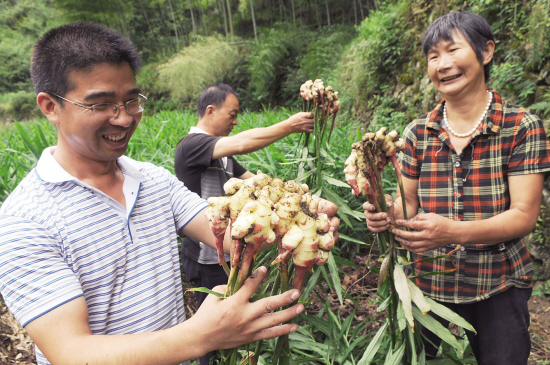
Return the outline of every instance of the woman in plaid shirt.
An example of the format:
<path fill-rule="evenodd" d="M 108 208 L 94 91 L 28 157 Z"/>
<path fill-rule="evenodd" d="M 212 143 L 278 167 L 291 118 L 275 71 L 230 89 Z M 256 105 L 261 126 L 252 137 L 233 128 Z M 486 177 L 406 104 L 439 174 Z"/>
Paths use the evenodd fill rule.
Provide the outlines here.
<path fill-rule="evenodd" d="M 470 322 L 477 331 L 477 335 L 468 331 L 468 338 L 479 364 L 527 364 L 530 348 L 528 300 L 532 290 L 533 266 L 523 238 L 535 229 L 541 202 L 545 174 L 550 171 L 549 146 L 541 120 L 524 108 L 508 103 L 494 90 L 487 88 L 495 42 L 490 26 L 480 15 L 464 12 L 454 12 L 437 19 L 427 30 L 423 44 L 432 83 L 444 98 L 434 110 L 414 120 L 404 131 L 406 147 L 400 159 L 408 212 L 418 212 L 409 221 L 404 221 L 399 190 L 394 203 L 389 195 L 390 213 L 376 213 L 373 204 L 364 203 L 367 225 L 372 232 L 387 230 L 390 222 L 412 230 L 392 229 L 398 241 L 413 254 L 415 260 L 445 254 L 462 245 L 450 258 L 416 264 L 416 274 L 457 269 L 452 273 L 419 278 L 416 282 L 425 294 L 449 307 Z M 438 348 L 425 341 L 428 356 L 435 356 Z M 422 331 L 437 346 L 442 341 L 430 332 Z"/>

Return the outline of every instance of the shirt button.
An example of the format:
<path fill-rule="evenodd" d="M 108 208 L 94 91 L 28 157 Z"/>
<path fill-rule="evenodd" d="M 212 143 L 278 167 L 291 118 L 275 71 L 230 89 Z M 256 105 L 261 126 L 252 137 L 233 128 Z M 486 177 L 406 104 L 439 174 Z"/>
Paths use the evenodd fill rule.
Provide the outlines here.
<path fill-rule="evenodd" d="M 465 251 L 465 247 L 463 246 L 461 246 L 460 249 L 460 251 L 464 252 Z"/>
<path fill-rule="evenodd" d="M 455 195 L 459 198 L 462 196 L 460 195 L 462 194 L 458 193 Z"/>
<path fill-rule="evenodd" d="M 458 162 L 455 162 L 455 167 L 458 167 L 456 168 L 460 167 L 461 163 L 460 165 L 460 162 L 456 161 Z"/>

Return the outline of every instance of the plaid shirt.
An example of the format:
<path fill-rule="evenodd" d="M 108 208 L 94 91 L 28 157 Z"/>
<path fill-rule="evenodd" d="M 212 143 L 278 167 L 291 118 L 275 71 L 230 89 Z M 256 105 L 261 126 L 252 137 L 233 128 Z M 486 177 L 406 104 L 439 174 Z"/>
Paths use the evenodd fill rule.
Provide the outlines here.
<path fill-rule="evenodd" d="M 435 213 L 454 220 L 467 221 L 487 219 L 508 210 L 510 206 L 510 196 L 507 179 L 512 175 L 534 174 L 550 172 L 549 143 L 540 119 L 525 109 L 508 103 L 493 90 L 493 100 L 488 114 L 482 124 L 472 136 L 469 143 L 459 155 L 453 149 L 447 133 L 441 126 L 444 100 L 431 112 L 420 117 L 407 126 L 404 132 L 406 147 L 400 158 L 402 172 L 405 177 L 419 181 L 418 192 L 420 211 L 426 213 Z M 417 284 L 424 293 L 436 300 L 455 303 L 470 303 L 486 299 L 511 287 L 531 288 L 534 269 L 523 238 L 516 238 L 502 244 L 486 246 L 482 245 L 463 247 L 452 255 L 452 261 L 448 258 L 416 264 L 416 275 L 428 272 L 457 269 L 454 273 L 417 278 Z M 451 245 L 414 255 L 415 260 L 445 254 L 453 250 L 456 245 Z"/>

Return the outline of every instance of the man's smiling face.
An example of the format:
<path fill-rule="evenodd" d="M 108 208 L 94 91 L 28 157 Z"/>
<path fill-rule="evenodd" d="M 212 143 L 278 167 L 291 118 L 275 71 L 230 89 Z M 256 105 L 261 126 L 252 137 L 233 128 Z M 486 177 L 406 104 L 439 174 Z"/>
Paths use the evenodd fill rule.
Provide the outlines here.
<path fill-rule="evenodd" d="M 81 161 L 108 162 L 115 160 L 126 152 L 129 141 L 141 119 L 142 113 L 129 115 L 124 107 L 120 107 L 119 115 L 115 118 L 109 117 L 107 113 L 102 113 L 83 108 L 65 101 L 62 107 L 58 109 L 58 148 L 63 148 L 77 159 Z M 90 70 L 74 70 L 69 75 L 69 82 L 73 87 L 64 97 L 69 100 L 85 106 L 107 102 L 119 104 L 124 104 L 129 100 L 137 98 L 139 93 L 132 70 L 128 63 L 117 65 L 103 63 L 95 66 Z"/>

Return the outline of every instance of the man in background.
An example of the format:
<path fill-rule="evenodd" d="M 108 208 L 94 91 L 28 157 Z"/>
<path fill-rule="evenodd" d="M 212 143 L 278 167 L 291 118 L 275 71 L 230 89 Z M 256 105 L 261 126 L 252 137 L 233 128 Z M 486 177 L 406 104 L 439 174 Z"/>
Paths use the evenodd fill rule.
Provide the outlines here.
<path fill-rule="evenodd" d="M 238 292 L 223 301 L 211 294 L 193 317 L 186 321 L 182 289 L 177 236 L 187 236 L 215 247 L 215 240 L 204 213 L 207 203 L 165 169 L 124 156 L 129 142 L 141 119 L 146 99 L 136 84 L 136 74 L 141 63 L 138 52 L 130 41 L 114 30 L 90 23 L 76 23 L 53 29 L 44 35 L 34 47 L 31 62 L 31 75 L 39 109 L 57 129 L 57 145 L 45 149 L 36 167 L 21 182 L 0 207 L 0 292 L 8 307 L 36 344 L 38 365 L 65 363 L 92 364 L 178 364 L 221 348 L 233 348 L 243 344 L 287 334 L 296 330 L 298 325 L 287 323 L 304 309 L 302 303 L 271 314 L 274 309 L 289 305 L 300 296 L 296 290 L 250 303 L 250 297 L 266 273 L 266 268 L 259 268 Z"/>
<path fill-rule="evenodd" d="M 313 132 L 314 127 L 312 113 L 298 113 L 283 121 L 268 127 L 251 129 L 228 137 L 236 123 L 240 111 L 238 96 L 230 86 L 219 82 L 204 89 L 198 100 L 198 124 L 190 129 L 189 134 L 178 143 L 175 154 L 175 171 L 178 178 L 189 189 L 205 199 L 214 196 L 225 196 L 223 186 L 227 180 L 233 177 L 244 179 L 255 176 L 236 161 L 233 156 L 253 152 L 265 147 L 293 133 Z M 201 242 L 190 237 L 183 237 L 181 261 L 188 280 L 196 287 L 205 287 L 212 289 L 215 285 L 227 284 L 227 275 L 219 264 L 217 251 Z M 202 303 L 208 294 L 195 291 L 198 307 Z M 214 353 L 211 352 L 200 359 L 201 365 L 207 365 Z M 229 261 L 227 254 L 224 260 Z"/>

